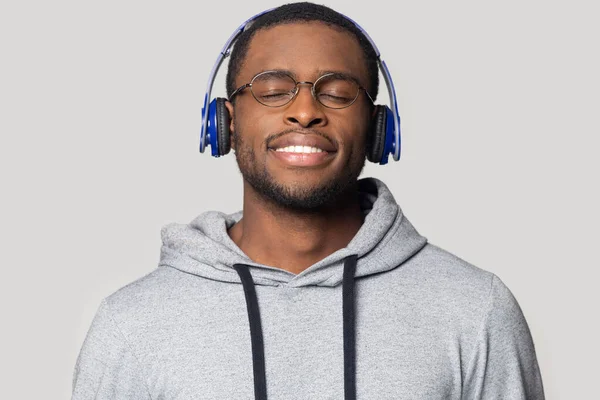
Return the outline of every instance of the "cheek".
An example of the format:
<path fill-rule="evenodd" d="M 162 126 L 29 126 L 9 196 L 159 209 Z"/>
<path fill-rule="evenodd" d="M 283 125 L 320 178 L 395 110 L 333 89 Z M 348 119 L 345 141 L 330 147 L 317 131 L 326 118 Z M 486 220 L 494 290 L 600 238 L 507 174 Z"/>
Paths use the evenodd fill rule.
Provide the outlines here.
<path fill-rule="evenodd" d="M 234 114 L 234 137 L 237 137 L 240 142 L 243 142 L 243 145 L 247 147 L 249 146 L 254 147 L 253 141 L 256 136 L 257 128 L 256 119 L 252 117 L 252 112 L 251 112 L 245 108 L 238 107 Z"/>
<path fill-rule="evenodd" d="M 360 149 L 365 147 L 371 123 L 370 116 L 366 113 L 362 113 L 362 115 L 350 116 L 329 121 L 337 126 L 336 130 L 343 136 L 339 139 L 343 141 L 342 145 L 351 148 L 353 153 L 355 153 Z"/>
<path fill-rule="evenodd" d="M 266 148 L 266 139 L 271 135 L 278 132 L 277 128 L 281 128 L 281 114 L 265 112 L 265 110 L 254 106 L 255 105 L 245 105 L 234 112 L 234 117 L 235 134 L 241 135 L 246 146 L 250 146 L 257 150 Z"/>

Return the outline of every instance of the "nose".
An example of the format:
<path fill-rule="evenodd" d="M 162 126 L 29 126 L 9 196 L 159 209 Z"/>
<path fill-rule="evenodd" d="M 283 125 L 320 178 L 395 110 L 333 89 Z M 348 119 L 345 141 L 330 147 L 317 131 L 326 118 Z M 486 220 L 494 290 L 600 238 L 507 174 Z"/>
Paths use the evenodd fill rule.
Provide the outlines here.
<path fill-rule="evenodd" d="M 301 82 L 298 86 L 298 92 L 293 100 L 286 108 L 284 114 L 284 119 L 287 125 L 299 125 L 304 128 L 307 128 L 317 126 L 322 126 L 327 123 L 326 116 L 321 106 L 312 95 L 312 85 L 308 82 Z M 307 85 L 303 83 L 309 83 Z"/>

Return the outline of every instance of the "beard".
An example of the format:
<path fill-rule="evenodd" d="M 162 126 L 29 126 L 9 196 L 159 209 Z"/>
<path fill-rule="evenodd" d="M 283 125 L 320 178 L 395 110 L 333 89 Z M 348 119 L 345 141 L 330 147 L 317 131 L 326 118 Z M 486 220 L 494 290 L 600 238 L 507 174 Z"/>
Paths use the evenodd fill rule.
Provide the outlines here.
<path fill-rule="evenodd" d="M 343 168 L 341 174 L 332 178 L 323 181 L 311 187 L 291 184 L 286 185 L 278 183 L 268 171 L 265 164 L 260 165 L 256 161 L 256 155 L 254 149 L 243 141 L 238 129 L 233 133 L 234 141 L 234 149 L 237 163 L 244 180 L 251 186 L 258 195 L 278 206 L 298 211 L 316 211 L 333 206 L 352 195 L 357 189 L 357 181 L 364 167 L 366 159 L 366 154 L 364 150 L 357 156 L 350 153 L 350 163 Z"/>

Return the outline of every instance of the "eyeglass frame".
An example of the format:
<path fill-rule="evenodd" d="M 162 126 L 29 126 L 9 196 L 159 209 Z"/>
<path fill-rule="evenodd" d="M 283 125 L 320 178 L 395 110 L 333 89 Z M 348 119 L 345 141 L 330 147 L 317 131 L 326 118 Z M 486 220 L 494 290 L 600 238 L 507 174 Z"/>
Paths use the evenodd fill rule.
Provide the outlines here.
<path fill-rule="evenodd" d="M 315 87 L 321 79 L 334 75 L 339 75 L 339 73 L 334 72 L 326 73 L 317 78 L 314 82 L 306 81 L 297 81 L 289 72 L 278 70 L 267 70 L 259 73 L 254 76 L 249 83 L 244 84 L 233 91 L 229 98 L 230 102 L 234 96 L 240 93 L 247 88 L 249 88 L 254 99 L 260 104 L 267 107 L 275 108 L 282 107 L 291 103 L 296 97 L 300 91 L 299 89 L 299 85 L 304 84 L 311 84 L 311 95 L 318 103 L 327 108 L 332 109 L 344 109 L 349 107 L 356 102 L 360 94 L 360 91 L 363 90 L 373 105 L 374 104 L 374 100 L 368 92 L 369 91 L 352 77 L 346 77 L 344 78 L 352 81 L 357 84 L 358 88 L 356 95 L 352 101 L 349 104 L 342 107 L 331 107 L 324 104 L 319 100 L 315 91 Z M 276 73 L 288 76 L 295 84 L 294 88 L 291 91 L 293 94 L 288 101 L 280 105 L 268 105 L 258 100 L 252 89 L 252 85 L 257 78 L 268 73 Z"/>

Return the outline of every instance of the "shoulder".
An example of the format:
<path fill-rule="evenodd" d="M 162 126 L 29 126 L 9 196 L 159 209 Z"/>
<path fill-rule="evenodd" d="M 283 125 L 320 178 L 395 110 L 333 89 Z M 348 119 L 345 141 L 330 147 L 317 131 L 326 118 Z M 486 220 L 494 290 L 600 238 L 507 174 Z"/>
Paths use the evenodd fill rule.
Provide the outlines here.
<path fill-rule="evenodd" d="M 483 323 L 488 322 L 492 319 L 502 320 L 506 322 L 510 321 L 514 324 L 523 324 L 524 320 L 522 311 L 517 300 L 505 282 L 495 273 L 472 263 L 434 244 L 428 243 L 415 257 L 409 268 L 415 279 L 425 283 L 421 290 L 428 291 L 433 296 L 462 312 L 470 311 L 475 319 Z"/>
<path fill-rule="evenodd" d="M 406 290 L 419 299 L 419 303 L 435 309 L 458 320 L 465 321 L 475 329 L 480 328 L 482 323 L 491 323 L 490 319 L 509 321 L 518 324 L 523 324 L 523 315 L 516 299 L 508 287 L 498 275 L 491 271 L 476 265 L 434 244 L 428 243 L 423 249 L 399 268 L 401 278 L 395 282 L 402 282 L 402 290 Z"/>
<path fill-rule="evenodd" d="M 179 274 L 170 268 L 159 267 L 148 274 L 120 288 L 103 299 L 103 304 L 105 311 L 119 328 L 126 335 L 131 332 L 136 332 L 138 329 L 152 325 L 164 310 L 169 307 L 169 301 L 174 298 L 176 293 L 183 291 L 185 287 L 182 281 L 186 278 L 184 274 Z"/>
<path fill-rule="evenodd" d="M 491 293 L 494 282 L 498 278 L 494 273 L 470 262 L 432 243 L 428 242 L 403 268 L 406 275 L 416 283 L 420 281 L 423 290 L 444 297 L 456 297 L 470 301 L 482 301 L 488 299 Z"/>
<path fill-rule="evenodd" d="M 515 302 L 515 298 L 510 290 L 500 277 L 495 273 L 480 266 L 475 265 L 451 252 L 429 242 L 415 258 L 415 266 L 412 267 L 416 273 L 422 277 L 425 276 L 443 286 L 452 287 L 463 290 L 467 293 L 476 293 L 486 299 L 490 302 L 494 301 L 496 305 L 507 304 Z"/>

